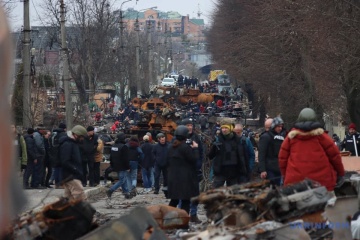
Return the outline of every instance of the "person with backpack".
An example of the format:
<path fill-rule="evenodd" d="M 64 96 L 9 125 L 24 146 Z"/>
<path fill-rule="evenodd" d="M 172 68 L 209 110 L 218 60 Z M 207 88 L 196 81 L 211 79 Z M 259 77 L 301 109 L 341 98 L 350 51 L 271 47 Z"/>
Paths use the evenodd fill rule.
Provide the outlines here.
<path fill-rule="evenodd" d="M 137 182 L 137 175 L 139 162 L 143 161 L 144 157 L 144 154 L 141 149 L 139 143 L 137 136 L 131 136 L 127 144 L 126 144 L 129 149 L 128 153 L 128 157 L 130 162 L 130 171 L 127 175 L 128 187 L 132 196 L 136 196 L 137 192 L 136 190 Z"/>
<path fill-rule="evenodd" d="M 234 127 L 232 123 L 228 121 L 223 121 L 221 124 L 221 132 L 217 138 L 217 141 L 213 142 L 209 154 L 209 158 L 213 160 L 213 169 L 214 175 L 213 188 L 224 187 L 225 181 L 227 186 L 238 184 L 240 179 L 248 177 L 250 171 L 248 162 L 249 161 L 245 152 L 245 146 L 241 142 L 241 138 L 232 132 Z"/>
<path fill-rule="evenodd" d="M 60 123 L 58 127 L 52 131 L 49 142 L 49 157 L 51 165 L 53 169 L 53 176 L 55 184 L 55 188 L 61 188 L 61 159 L 59 155 L 60 138 L 65 137 L 67 136 L 66 131 L 66 124 L 62 123 Z"/>

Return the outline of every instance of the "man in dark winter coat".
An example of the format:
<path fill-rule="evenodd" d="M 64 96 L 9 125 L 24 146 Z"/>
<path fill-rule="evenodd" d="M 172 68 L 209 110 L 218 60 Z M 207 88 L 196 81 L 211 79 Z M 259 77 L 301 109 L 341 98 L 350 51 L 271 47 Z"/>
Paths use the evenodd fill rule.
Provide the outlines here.
<path fill-rule="evenodd" d="M 241 138 L 232 132 L 234 127 L 231 122 L 225 121 L 221 123 L 221 132 L 216 139 L 216 140 L 212 145 L 209 154 L 209 158 L 213 160 L 213 164 L 214 178 L 213 187 L 216 188 L 224 186 L 225 181 L 227 186 L 238 184 L 241 178 L 247 178 L 250 171 L 245 147 L 241 142 Z"/>
<path fill-rule="evenodd" d="M 160 179 L 160 175 L 163 174 L 163 187 L 167 187 L 167 164 L 166 157 L 168 150 L 168 143 L 166 142 L 166 138 L 164 134 L 163 133 L 159 133 L 156 137 L 158 142 L 153 148 L 153 153 L 152 151 L 154 162 L 154 167 L 155 171 L 154 176 L 155 183 L 154 184 L 155 189 L 154 194 L 158 194 L 159 193 L 160 185 L 159 181 Z"/>
<path fill-rule="evenodd" d="M 351 152 L 351 156 L 360 156 L 359 150 L 360 144 L 360 137 L 359 133 L 357 133 L 356 129 L 356 125 L 353 123 L 351 123 L 348 128 L 348 133 L 345 137 L 342 143 L 341 148 Z"/>
<path fill-rule="evenodd" d="M 38 163 L 37 158 L 38 154 L 37 153 L 37 149 L 34 138 L 33 139 L 34 129 L 30 127 L 27 131 L 27 135 L 25 135 L 24 139 L 25 139 L 27 154 L 27 167 L 26 167 L 23 179 L 23 185 L 24 189 L 30 189 L 29 183 L 29 179 L 31 175 L 32 176 L 31 187 L 34 188 L 39 187 L 34 185 L 34 166 Z"/>
<path fill-rule="evenodd" d="M 128 187 L 127 178 L 128 171 L 130 170 L 129 156 L 128 155 L 129 150 L 126 144 L 125 143 L 125 138 L 126 138 L 124 133 L 119 133 L 116 138 L 115 143 L 111 148 L 110 159 L 110 164 L 113 170 L 114 171 L 118 172 L 118 177 L 119 179 L 116 184 L 113 185 L 106 193 L 109 198 L 111 198 L 112 193 L 121 186 L 122 190 L 122 191 L 125 196 L 126 199 L 131 198 Z"/>
<path fill-rule="evenodd" d="M 94 132 L 94 128 L 93 126 L 89 126 L 86 130 L 87 130 L 87 136 L 84 140 L 80 147 L 82 155 L 82 159 L 83 175 L 82 183 L 84 187 L 87 185 L 87 180 L 89 180 L 89 185 L 90 187 L 94 187 L 94 171 L 95 155 L 98 144 L 98 137 Z M 88 177 L 87 179 L 87 175 L 88 173 Z"/>
<path fill-rule="evenodd" d="M 50 138 L 50 147 L 49 156 L 51 164 L 53 168 L 53 176 L 55 184 L 55 188 L 60 188 L 61 174 L 61 159 L 59 156 L 59 141 L 62 137 L 67 136 L 66 131 L 66 126 L 64 123 L 60 123 L 58 128 L 54 129 Z"/>
<path fill-rule="evenodd" d="M 278 156 L 281 146 L 281 145 L 285 138 L 285 134 L 283 130 L 283 126 L 284 122 L 280 117 L 275 117 L 272 122 L 270 130 L 261 135 L 259 142 L 259 161 L 260 177 L 264 179 L 266 178 L 270 180 L 273 185 L 279 186 L 281 182 L 281 173 L 279 167 Z"/>
<path fill-rule="evenodd" d="M 71 200 L 85 200 L 86 196 L 81 182 L 83 175 L 81 158 L 80 151 L 78 143 L 81 143 L 87 135 L 86 129 L 83 126 L 75 125 L 68 134 L 68 136 L 61 137 L 59 141 L 60 143 L 60 151 L 62 171 L 62 184 L 64 187 L 64 197 L 68 198 Z"/>
<path fill-rule="evenodd" d="M 142 161 L 140 163 L 142 170 L 142 177 L 144 188 L 144 193 L 150 192 L 152 189 L 152 184 L 151 178 L 152 170 L 154 166 L 154 159 L 152 154 L 153 146 L 154 145 L 149 142 L 150 139 L 148 135 L 144 135 L 143 139 L 144 143 L 140 147 L 143 153 L 144 153 L 144 157 Z"/>
<path fill-rule="evenodd" d="M 38 126 L 35 131 L 33 135 L 37 149 L 37 163 L 34 167 L 34 176 L 33 174 L 34 182 L 34 187 L 39 188 L 45 188 L 47 187 L 40 185 L 42 184 L 42 180 L 45 173 L 44 165 L 44 161 L 46 153 L 44 141 L 43 135 L 44 136 L 46 132 L 44 127 L 42 126 Z"/>

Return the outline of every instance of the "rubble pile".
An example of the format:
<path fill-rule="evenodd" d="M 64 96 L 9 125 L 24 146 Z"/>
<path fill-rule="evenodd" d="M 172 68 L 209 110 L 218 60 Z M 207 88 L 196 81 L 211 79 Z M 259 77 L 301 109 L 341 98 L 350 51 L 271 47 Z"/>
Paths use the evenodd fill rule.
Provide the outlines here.
<path fill-rule="evenodd" d="M 205 205 L 208 219 L 213 223 L 210 226 L 232 227 L 232 230 L 226 229 L 229 234 L 250 239 L 262 236 L 266 239 L 268 238 L 263 236 L 270 236 L 281 230 L 282 234 L 288 234 L 293 233 L 295 229 L 300 230 L 307 230 L 307 234 L 313 239 L 316 234 L 328 237 L 332 236 L 332 229 L 313 229 L 309 224 L 309 228 L 297 227 L 302 226 L 302 222 L 321 224 L 326 227 L 326 221 L 321 215 L 325 208 L 330 197 L 326 188 L 310 180 L 305 180 L 301 182 L 293 185 L 273 189 L 268 181 L 256 182 L 251 182 L 246 184 L 209 190 L 192 199 L 193 202 Z M 211 234 L 212 230 L 206 229 L 208 238 Z M 204 235 L 202 231 L 197 237 Z"/>

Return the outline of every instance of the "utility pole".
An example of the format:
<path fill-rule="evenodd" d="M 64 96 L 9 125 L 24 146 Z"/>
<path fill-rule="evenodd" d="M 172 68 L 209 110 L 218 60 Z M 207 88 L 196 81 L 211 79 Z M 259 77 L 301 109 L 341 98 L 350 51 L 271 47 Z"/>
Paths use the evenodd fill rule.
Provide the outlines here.
<path fill-rule="evenodd" d="M 120 47 L 120 51 L 118 51 L 118 58 L 120 66 L 120 104 L 122 105 L 125 101 L 125 80 L 126 82 L 125 75 L 125 70 L 123 62 L 124 46 L 123 35 L 124 25 L 122 7 L 126 2 L 129 2 L 133 0 L 125 0 L 120 6 L 120 31 L 119 35 Z M 128 82 L 128 91 L 130 87 Z"/>
<path fill-rule="evenodd" d="M 70 90 L 70 83 L 69 68 L 68 55 L 68 51 L 66 39 L 65 18 L 65 13 L 66 13 L 64 1 L 60 0 L 60 4 L 61 26 L 61 36 L 62 50 L 63 74 L 63 81 L 65 96 L 65 101 L 66 117 L 65 115 L 67 129 L 71 129 L 73 124 L 73 117 L 72 104 Z"/>
<path fill-rule="evenodd" d="M 158 77 L 161 73 L 161 65 L 160 58 L 161 60 L 160 55 L 160 47 L 161 43 L 160 38 L 161 25 L 160 21 L 158 21 L 158 25 L 157 29 L 158 33 L 158 38 L 157 53 L 158 61 L 157 65 L 158 65 L 156 69 L 157 69 L 156 74 L 156 84 L 158 84 Z"/>
<path fill-rule="evenodd" d="M 136 84 L 140 83 L 140 54 L 139 31 L 140 31 L 139 26 L 139 22 L 137 17 L 135 25 L 136 37 L 136 80 L 135 78 Z"/>
<path fill-rule="evenodd" d="M 24 23 L 23 36 L 24 34 L 23 43 L 23 60 L 22 58 L 23 64 L 23 100 L 23 127 L 27 128 L 32 127 L 31 121 L 32 123 L 31 116 L 31 94 L 30 71 L 30 29 L 29 6 L 29 0 L 24 0 Z"/>
<path fill-rule="evenodd" d="M 164 47 L 166 52 L 165 54 L 164 69 L 163 76 L 164 78 L 166 73 L 167 75 L 168 71 L 168 44 L 167 44 L 168 42 L 167 37 L 168 39 L 168 34 L 167 23 L 165 23 L 165 34 Z"/>
<path fill-rule="evenodd" d="M 148 20 L 148 56 L 148 61 L 149 67 L 148 71 L 149 71 L 148 77 L 149 77 L 148 81 L 145 81 L 145 88 L 147 92 L 148 94 L 150 90 L 150 84 L 153 83 L 153 59 L 152 48 L 152 44 L 151 27 L 152 27 L 151 22 L 152 21 Z"/>

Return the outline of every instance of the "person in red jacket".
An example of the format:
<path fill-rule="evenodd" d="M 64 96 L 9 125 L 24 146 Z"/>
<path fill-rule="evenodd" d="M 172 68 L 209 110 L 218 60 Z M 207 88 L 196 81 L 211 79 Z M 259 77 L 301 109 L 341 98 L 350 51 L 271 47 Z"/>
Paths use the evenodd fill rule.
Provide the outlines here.
<path fill-rule="evenodd" d="M 334 143 L 330 136 L 326 134 L 320 123 L 316 121 L 316 112 L 310 108 L 304 108 L 300 113 L 296 123 L 283 142 L 279 154 L 279 165 L 281 173 L 284 179 L 284 185 L 286 185 L 302 181 L 307 178 L 315 181 L 326 187 L 328 191 L 333 191 L 334 188 L 338 179 L 343 177 L 345 172 L 344 167 L 341 160 L 341 156 L 338 148 Z"/>

